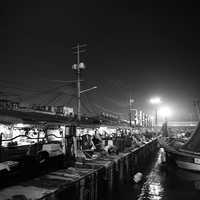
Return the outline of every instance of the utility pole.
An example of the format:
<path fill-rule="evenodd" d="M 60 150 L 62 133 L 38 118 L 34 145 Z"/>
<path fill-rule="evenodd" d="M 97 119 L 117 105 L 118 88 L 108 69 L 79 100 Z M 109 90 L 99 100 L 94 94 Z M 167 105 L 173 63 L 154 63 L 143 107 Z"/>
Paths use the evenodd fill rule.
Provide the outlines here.
<path fill-rule="evenodd" d="M 129 104 L 129 123 L 131 128 L 132 124 L 132 104 L 134 103 L 134 99 L 130 98 L 132 97 L 130 95 Z"/>
<path fill-rule="evenodd" d="M 81 91 L 80 78 L 80 74 L 82 69 L 85 69 L 85 67 L 84 63 L 80 62 L 80 53 L 82 53 L 86 51 L 85 49 L 82 49 L 88 45 L 85 44 L 81 45 L 77 44 L 78 45 L 72 48 L 72 49 L 76 51 L 73 53 L 77 54 L 77 63 L 72 66 L 72 69 L 76 70 L 77 74 L 77 118 L 79 122 L 81 118 L 81 96 L 80 98 Z"/>
<path fill-rule="evenodd" d="M 158 110 L 156 106 L 155 111 L 155 125 L 157 128 L 158 124 Z"/>

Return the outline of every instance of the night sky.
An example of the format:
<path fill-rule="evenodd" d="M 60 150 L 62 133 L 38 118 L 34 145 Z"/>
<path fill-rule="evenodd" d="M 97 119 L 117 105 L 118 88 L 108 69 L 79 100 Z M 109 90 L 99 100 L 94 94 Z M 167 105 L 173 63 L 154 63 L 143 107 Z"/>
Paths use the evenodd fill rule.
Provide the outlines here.
<path fill-rule="evenodd" d="M 3 96 L 11 97 L 18 95 L 19 99 L 24 102 L 46 104 L 65 104 L 74 105 L 75 86 L 69 83 L 65 87 L 62 83 L 51 80 L 75 80 L 75 75 L 70 66 L 76 62 L 76 58 L 72 51 L 72 47 L 78 43 L 87 45 L 86 52 L 81 55 L 81 60 L 87 65 L 82 75 L 82 90 L 94 86 L 99 88 L 83 95 L 82 100 L 83 106 L 82 111 L 88 114 L 105 111 L 120 115 L 127 118 L 128 114 L 128 104 L 130 94 L 135 101 L 134 107 L 152 113 L 153 109 L 148 100 L 153 96 L 161 96 L 164 105 L 171 107 L 174 114 L 170 120 L 195 120 L 192 100 L 200 98 L 200 82 L 199 77 L 200 73 L 200 9 L 198 5 L 191 2 L 177 1 L 145 1 L 70 1 L 8 1 L 7 4 L 1 0 L 0 7 L 0 91 Z"/>

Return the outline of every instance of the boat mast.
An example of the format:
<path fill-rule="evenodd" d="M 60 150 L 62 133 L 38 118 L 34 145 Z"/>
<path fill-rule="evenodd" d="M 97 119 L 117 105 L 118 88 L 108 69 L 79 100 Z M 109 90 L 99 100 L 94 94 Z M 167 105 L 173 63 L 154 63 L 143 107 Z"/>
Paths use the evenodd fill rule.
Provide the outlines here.
<path fill-rule="evenodd" d="M 198 118 L 198 121 L 200 121 L 200 100 L 194 100 L 194 104 L 195 110 L 197 114 Z"/>

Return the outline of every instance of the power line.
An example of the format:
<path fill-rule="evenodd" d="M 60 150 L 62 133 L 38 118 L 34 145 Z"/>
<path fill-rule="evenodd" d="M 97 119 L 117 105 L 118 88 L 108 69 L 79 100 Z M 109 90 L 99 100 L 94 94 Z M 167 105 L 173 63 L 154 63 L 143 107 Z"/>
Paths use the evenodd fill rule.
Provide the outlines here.
<path fill-rule="evenodd" d="M 43 91 L 41 91 L 37 93 L 31 95 L 27 97 L 25 97 L 25 100 L 28 100 L 30 98 L 38 98 L 38 96 L 43 95 L 44 97 L 44 93 L 46 95 L 52 92 L 56 93 L 54 92 L 56 91 L 57 93 L 57 90 L 66 86 L 66 84 L 59 86 Z"/>
<path fill-rule="evenodd" d="M 96 114 L 92 108 L 90 104 L 90 103 L 87 102 L 86 95 L 84 99 L 86 100 L 83 102 L 86 107 L 87 107 L 90 112 L 91 113 Z"/>
<path fill-rule="evenodd" d="M 95 103 L 94 105 L 98 108 L 99 108 L 104 111 L 107 112 L 111 113 L 115 115 L 124 115 L 124 113 L 117 113 L 103 107 Z"/>
<path fill-rule="evenodd" d="M 69 105 L 75 97 L 76 96 L 71 96 L 71 97 L 67 103 L 65 104 L 68 105 Z"/>
<path fill-rule="evenodd" d="M 90 114 L 95 114 L 91 111 L 90 110 L 83 102 L 82 100 L 81 103 L 84 109 Z"/>
<path fill-rule="evenodd" d="M 46 104 L 47 105 L 48 105 L 56 101 L 56 99 L 57 99 L 61 96 L 59 94 L 55 94 L 57 95 L 53 95 L 55 96 L 49 100 Z"/>
<path fill-rule="evenodd" d="M 61 80 L 50 80 L 53 82 L 66 83 L 76 83 L 78 81 L 76 80 L 69 81 Z M 81 80 L 79 81 L 83 81 L 85 80 Z"/>
<path fill-rule="evenodd" d="M 87 102 L 90 106 L 91 110 L 97 115 L 99 114 L 97 110 L 96 111 L 94 104 L 93 106 L 93 101 L 89 99 L 89 95 L 87 93 L 85 96 Z"/>

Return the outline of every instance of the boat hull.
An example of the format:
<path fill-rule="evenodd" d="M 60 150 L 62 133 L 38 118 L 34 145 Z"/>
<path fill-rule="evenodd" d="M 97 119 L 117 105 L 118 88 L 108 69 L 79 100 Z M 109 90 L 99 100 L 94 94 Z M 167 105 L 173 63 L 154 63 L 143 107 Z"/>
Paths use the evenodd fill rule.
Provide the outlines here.
<path fill-rule="evenodd" d="M 166 159 L 167 163 L 173 163 L 179 167 L 180 168 L 193 171 L 200 171 L 200 155 L 194 154 L 196 153 L 188 152 L 187 152 L 180 148 L 182 147 L 180 145 L 178 148 L 173 146 L 173 145 L 168 144 L 165 140 L 160 140 L 159 142 L 162 148 L 164 148 L 166 155 Z"/>
<path fill-rule="evenodd" d="M 198 164 L 187 162 L 179 160 L 177 160 L 175 161 L 178 167 L 184 169 L 195 171 L 200 171 L 200 165 Z"/>
<path fill-rule="evenodd" d="M 171 162 L 175 163 L 178 167 L 183 169 L 195 171 L 200 171 L 200 156 L 198 156 L 194 154 L 185 153 L 178 150 L 171 151 L 171 149 L 165 148 L 166 153 L 167 157 L 166 155 L 167 162 Z"/>

